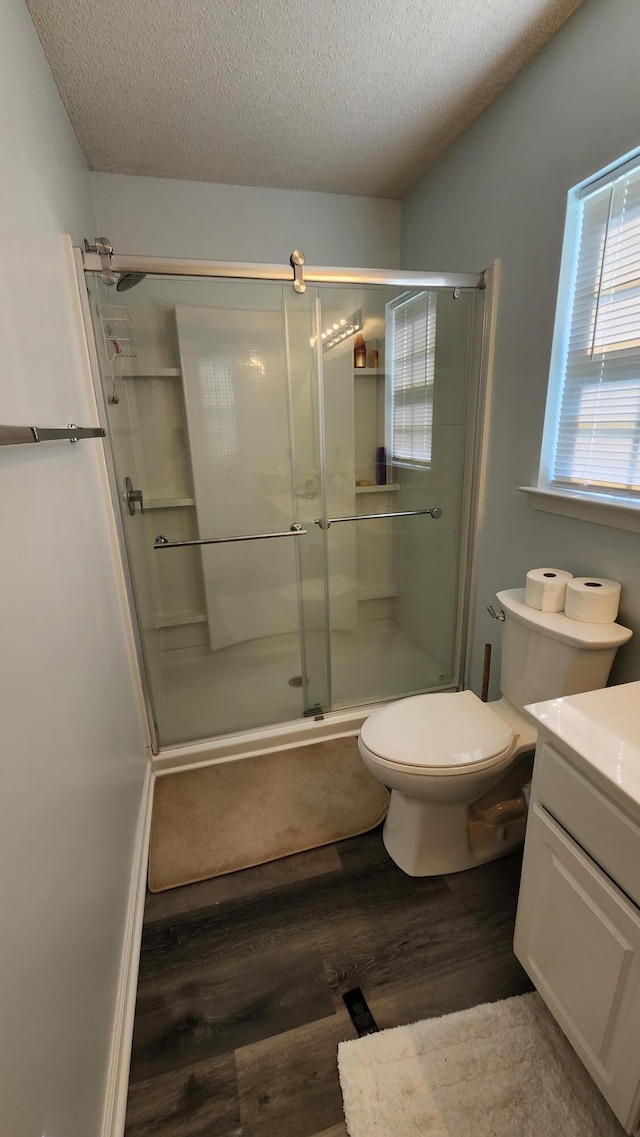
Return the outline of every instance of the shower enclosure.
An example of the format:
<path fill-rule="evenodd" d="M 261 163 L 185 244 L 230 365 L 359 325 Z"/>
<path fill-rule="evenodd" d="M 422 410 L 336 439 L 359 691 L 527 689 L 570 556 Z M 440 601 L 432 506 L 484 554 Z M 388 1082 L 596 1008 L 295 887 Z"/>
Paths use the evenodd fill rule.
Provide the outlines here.
<path fill-rule="evenodd" d="M 91 253 L 85 255 L 85 272 L 105 417 L 156 740 L 160 746 L 192 741 L 414 693 L 455 688 L 460 682 L 462 627 L 484 295 L 481 276 L 315 270 L 302 293 L 269 266 L 176 264 L 120 257 L 124 269 L 148 275 L 124 281 L 125 291 L 104 282 Z"/>

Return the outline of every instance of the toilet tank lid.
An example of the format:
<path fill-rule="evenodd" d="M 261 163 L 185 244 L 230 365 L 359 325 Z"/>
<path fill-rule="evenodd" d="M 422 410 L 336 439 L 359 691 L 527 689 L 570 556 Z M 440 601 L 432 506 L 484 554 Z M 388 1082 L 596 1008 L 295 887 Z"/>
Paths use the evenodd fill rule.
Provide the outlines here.
<path fill-rule="evenodd" d="M 505 611 L 518 622 L 535 630 L 542 634 L 575 647 L 586 649 L 601 649 L 609 647 L 618 647 L 629 640 L 633 631 L 616 623 L 595 623 L 572 620 L 563 613 L 545 613 L 531 607 L 524 602 L 525 588 L 519 588 L 497 592 L 496 598 Z"/>
<path fill-rule="evenodd" d="M 436 693 L 405 698 L 376 710 L 363 724 L 360 734 L 362 741 L 368 750 L 389 762 L 425 768 L 464 768 L 505 753 L 513 744 L 514 732 L 506 721 L 493 712 L 470 690 L 460 692 Z"/>

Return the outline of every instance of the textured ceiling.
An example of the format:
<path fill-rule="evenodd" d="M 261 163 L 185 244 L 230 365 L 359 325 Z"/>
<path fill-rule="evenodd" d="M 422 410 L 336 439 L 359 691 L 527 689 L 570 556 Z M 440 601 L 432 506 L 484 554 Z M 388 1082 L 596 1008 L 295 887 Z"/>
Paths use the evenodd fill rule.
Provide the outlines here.
<path fill-rule="evenodd" d="M 29 9 L 90 167 L 94 170 L 215 182 L 397 197 L 454 141 L 580 5 L 582 0 L 295 0 L 101 0 L 28 0 Z"/>

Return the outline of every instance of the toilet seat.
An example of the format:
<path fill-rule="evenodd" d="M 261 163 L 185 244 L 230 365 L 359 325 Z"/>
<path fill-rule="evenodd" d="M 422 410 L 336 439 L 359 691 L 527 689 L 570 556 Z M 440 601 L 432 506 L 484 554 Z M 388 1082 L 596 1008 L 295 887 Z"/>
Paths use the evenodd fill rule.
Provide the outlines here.
<path fill-rule="evenodd" d="M 462 775 L 466 772 L 488 769 L 504 760 L 514 748 L 516 736 L 511 726 L 470 691 L 415 696 L 400 700 L 373 713 L 363 724 L 359 742 L 380 765 L 420 775 L 439 776 Z"/>

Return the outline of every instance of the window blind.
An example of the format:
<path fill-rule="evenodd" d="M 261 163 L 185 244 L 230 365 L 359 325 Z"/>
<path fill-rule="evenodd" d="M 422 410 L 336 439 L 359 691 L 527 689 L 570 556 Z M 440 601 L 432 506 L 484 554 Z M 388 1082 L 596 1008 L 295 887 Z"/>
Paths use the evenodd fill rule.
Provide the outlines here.
<path fill-rule="evenodd" d="M 432 455 L 433 399 L 435 367 L 436 315 L 436 293 L 422 293 L 408 300 L 397 303 L 391 308 L 392 349 L 390 450 L 392 460 L 409 464 L 430 464 Z"/>
<path fill-rule="evenodd" d="M 579 204 L 578 252 L 569 306 L 569 319 L 564 331 L 566 347 L 561 378 L 562 386 L 554 454 L 552 458 L 550 483 L 593 491 L 632 495 L 640 493 L 640 162 L 584 191 Z"/>

